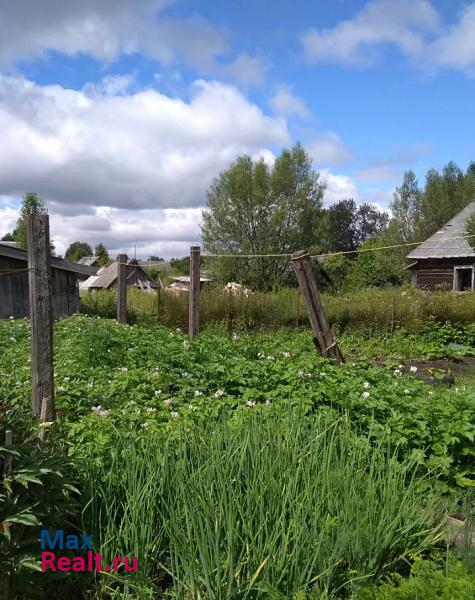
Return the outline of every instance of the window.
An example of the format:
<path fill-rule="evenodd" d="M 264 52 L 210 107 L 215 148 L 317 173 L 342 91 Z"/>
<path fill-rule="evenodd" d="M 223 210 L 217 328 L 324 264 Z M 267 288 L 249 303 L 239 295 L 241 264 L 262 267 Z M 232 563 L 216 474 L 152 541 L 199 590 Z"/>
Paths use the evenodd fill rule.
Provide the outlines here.
<path fill-rule="evenodd" d="M 474 267 L 470 266 L 455 266 L 454 269 L 454 282 L 453 289 L 457 291 L 474 291 Z"/>

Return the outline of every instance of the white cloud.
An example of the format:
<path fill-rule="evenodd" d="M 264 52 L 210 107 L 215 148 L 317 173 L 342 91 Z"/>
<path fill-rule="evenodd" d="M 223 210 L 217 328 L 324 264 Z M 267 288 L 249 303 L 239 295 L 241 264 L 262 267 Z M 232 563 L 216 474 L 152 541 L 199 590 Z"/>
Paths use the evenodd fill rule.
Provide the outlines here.
<path fill-rule="evenodd" d="M 53 50 L 69 55 L 86 53 L 100 60 L 109 61 L 116 59 L 122 53 L 142 52 L 167 64 L 180 59 L 202 68 L 210 67 L 216 56 L 229 51 L 225 33 L 198 18 L 179 21 L 156 17 L 169 2 L 158 0 L 82 0 L 78 2 L 70 0 L 43 0 L 37 3 L 26 0 L 17 0 L 13 3 L 6 0 L 0 0 L 0 65 L 8 66 L 20 59 L 32 59 L 42 55 L 46 50 Z"/>
<path fill-rule="evenodd" d="M 40 86 L 21 78 L 0 76 L 0 130 L 3 134 L 0 149 L 0 194 L 20 197 L 25 191 L 34 190 L 47 200 L 63 205 L 106 206 L 128 208 L 151 208 L 190 207 L 203 205 L 206 191 L 214 176 L 240 153 L 267 153 L 269 146 L 287 144 L 290 140 L 284 119 L 266 116 L 259 107 L 247 100 L 235 87 L 216 82 L 199 81 L 194 84 L 190 102 L 166 96 L 151 89 L 132 94 L 113 95 L 69 90 L 58 85 Z"/>
<path fill-rule="evenodd" d="M 293 94 L 288 87 L 282 85 L 270 99 L 269 103 L 274 113 L 278 115 L 289 116 L 294 115 L 306 119 L 310 117 L 310 113 L 303 100 L 302 100 Z"/>
<path fill-rule="evenodd" d="M 462 70 L 470 74 L 475 73 L 475 4 L 471 3 L 464 9 L 455 23 L 451 24 L 443 23 L 441 17 L 429 0 L 370 0 L 353 18 L 342 21 L 332 28 L 318 30 L 312 27 L 302 35 L 301 42 L 307 59 L 311 62 L 323 62 L 334 61 L 352 65 L 364 65 L 371 64 L 389 43 L 398 47 L 403 54 L 420 66 L 427 69 L 446 67 Z"/>
<path fill-rule="evenodd" d="M 313 161 L 315 165 L 340 164 L 347 162 L 352 159 L 352 154 L 348 151 L 340 137 L 335 132 L 329 132 L 323 135 L 315 137 L 312 141 L 306 144 L 306 149 Z"/>
<path fill-rule="evenodd" d="M 320 176 L 321 180 L 326 186 L 324 201 L 325 205 L 327 206 L 344 199 L 353 199 L 358 202 L 360 199 L 360 195 L 354 181 L 349 176 L 331 173 L 328 169 L 322 169 L 320 172 Z"/>
<path fill-rule="evenodd" d="M 366 167 L 358 171 L 357 178 L 361 181 L 392 181 L 396 180 L 401 179 L 402 173 L 400 169 L 396 169 L 390 166 L 386 165 L 381 165 L 377 166 L 372 166 Z"/>

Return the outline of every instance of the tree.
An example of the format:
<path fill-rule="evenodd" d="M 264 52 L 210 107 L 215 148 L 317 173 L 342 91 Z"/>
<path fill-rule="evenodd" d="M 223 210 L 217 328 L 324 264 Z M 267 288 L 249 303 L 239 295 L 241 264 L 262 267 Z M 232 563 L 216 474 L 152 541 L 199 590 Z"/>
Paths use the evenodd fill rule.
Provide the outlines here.
<path fill-rule="evenodd" d="M 8 241 L 12 242 L 15 241 L 14 234 L 15 233 L 6 233 L 1 239 L 1 241 Z"/>
<path fill-rule="evenodd" d="M 395 190 L 391 207 L 393 215 L 393 220 L 395 228 L 399 231 L 399 235 L 402 242 L 410 242 L 414 240 L 418 231 L 422 215 L 422 203 L 423 197 L 414 171 L 406 171 L 404 174 L 402 185 Z"/>
<path fill-rule="evenodd" d="M 380 210 L 376 207 L 368 203 L 363 203 L 358 208 L 356 219 L 356 245 L 359 246 L 367 240 L 380 234 L 387 228 L 389 221 L 389 216 L 387 212 Z"/>
<path fill-rule="evenodd" d="M 269 167 L 263 160 L 253 161 L 250 156 L 241 156 L 216 178 L 207 193 L 207 208 L 203 213 L 202 235 L 205 251 L 215 254 L 248 254 L 252 255 L 289 254 L 297 249 L 306 248 L 314 251 L 320 249 L 323 229 L 323 216 L 322 203 L 324 186 L 319 180 L 319 174 L 313 171 L 311 161 L 301 145 L 297 144 L 289 150 L 284 150 L 276 160 L 273 167 Z M 213 262 L 214 269 L 222 279 L 239 281 L 256 289 L 266 289 L 282 284 L 289 271 L 288 260 L 275 257 L 263 257 L 244 259 L 220 259 Z"/>
<path fill-rule="evenodd" d="M 22 205 L 20 209 L 20 214 L 16 224 L 16 226 L 12 234 L 13 240 L 18 243 L 19 247 L 26 250 L 27 248 L 27 219 L 28 215 L 35 211 L 41 213 L 47 213 L 47 209 L 44 201 L 40 199 L 36 193 L 30 192 L 23 195 Z M 53 256 L 54 254 L 54 247 L 53 243 L 50 243 L 50 251 Z"/>
<path fill-rule="evenodd" d="M 356 203 L 352 198 L 348 200 L 342 200 L 330 206 L 327 211 L 328 221 L 328 249 L 331 252 L 346 251 L 355 250 L 358 244 L 357 233 L 357 221 L 358 209 Z"/>
<path fill-rule="evenodd" d="M 72 262 L 78 262 L 81 258 L 91 256 L 93 253 L 91 246 L 85 242 L 76 241 L 70 244 L 65 254 L 65 259 Z"/>
<path fill-rule="evenodd" d="M 98 262 L 97 260 L 99 266 L 107 266 L 111 261 L 108 252 L 103 243 L 98 243 L 95 247 L 94 254 L 98 260 Z"/>

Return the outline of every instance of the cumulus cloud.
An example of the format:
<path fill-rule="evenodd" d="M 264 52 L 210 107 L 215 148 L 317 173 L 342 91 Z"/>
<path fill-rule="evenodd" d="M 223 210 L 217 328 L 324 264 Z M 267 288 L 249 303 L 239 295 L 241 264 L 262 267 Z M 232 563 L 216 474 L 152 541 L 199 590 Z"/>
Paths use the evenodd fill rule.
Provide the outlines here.
<path fill-rule="evenodd" d="M 306 144 L 306 150 L 312 158 L 315 165 L 340 164 L 350 161 L 352 156 L 339 136 L 333 132 L 329 132 L 325 134 L 315 137 L 313 140 Z"/>
<path fill-rule="evenodd" d="M 367 65 L 372 63 L 389 43 L 398 47 L 403 54 L 424 68 L 447 67 L 462 70 L 471 74 L 475 72 L 475 4 L 472 3 L 465 7 L 454 24 L 444 23 L 439 14 L 429 0 L 370 0 L 353 18 L 342 21 L 332 28 L 321 29 L 311 28 L 302 35 L 301 42 L 307 59 L 311 62 L 323 62 L 334 61 L 352 65 Z"/>
<path fill-rule="evenodd" d="M 320 172 L 320 176 L 321 180 L 326 186 L 324 201 L 325 205 L 328 206 L 344 199 L 353 199 L 358 202 L 360 199 L 360 195 L 354 181 L 348 175 L 335 174 L 326 169 L 322 169 Z"/>
<path fill-rule="evenodd" d="M 197 18 L 179 21 L 162 18 L 159 14 L 169 2 L 162 0 L 84 0 L 77 2 L 70 0 L 43 0 L 37 3 L 26 0 L 17 0 L 13 3 L 6 0 L 0 0 L 0 65 L 8 66 L 21 59 L 32 59 L 42 55 L 46 50 L 53 50 L 69 55 L 86 53 L 102 61 L 112 61 L 122 53 L 142 52 L 165 63 L 181 59 L 201 68 L 209 67 L 216 56 L 228 51 L 228 44 L 224 32 Z"/>
<path fill-rule="evenodd" d="M 310 112 L 305 104 L 303 100 L 294 95 L 287 86 L 282 86 L 277 91 L 269 100 L 269 104 L 275 114 L 279 115 L 290 116 L 295 115 L 301 118 L 306 119 L 310 117 Z"/>
<path fill-rule="evenodd" d="M 287 144 L 290 140 L 284 119 L 267 116 L 254 104 L 248 101 L 235 87 L 216 82 L 196 81 L 189 102 L 167 96 L 151 89 L 131 94 L 91 93 L 66 89 L 58 85 L 40 86 L 21 78 L 0 76 L 0 129 L 3 135 L 0 150 L 0 194 L 19 197 L 27 190 L 35 190 L 46 199 L 64 205 L 104 206 L 128 208 L 160 208 L 201 206 L 204 202 L 206 190 L 215 175 L 240 153 L 268 153 L 269 146 Z"/>

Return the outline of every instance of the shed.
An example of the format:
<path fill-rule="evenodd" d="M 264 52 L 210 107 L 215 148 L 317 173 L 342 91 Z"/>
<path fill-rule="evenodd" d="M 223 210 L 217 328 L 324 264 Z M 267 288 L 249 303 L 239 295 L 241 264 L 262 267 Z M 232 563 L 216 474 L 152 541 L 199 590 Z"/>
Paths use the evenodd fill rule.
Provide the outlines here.
<path fill-rule="evenodd" d="M 167 289 L 175 293 L 181 293 L 183 292 L 188 293 L 190 290 L 190 276 L 177 276 L 173 278 L 173 283 L 169 285 Z M 203 286 L 211 282 L 213 280 L 211 278 L 200 275 L 200 288 L 203 288 Z"/>
<path fill-rule="evenodd" d="M 29 297 L 28 260 L 26 251 L 0 242 L 0 318 L 8 318 L 12 316 L 16 318 L 29 317 Z M 78 280 L 86 278 L 96 271 L 96 269 L 67 261 L 59 258 L 51 257 L 53 312 L 54 318 L 67 317 L 79 310 L 79 299 Z"/>
<path fill-rule="evenodd" d="M 87 288 L 90 291 L 109 289 L 113 289 L 117 287 L 118 279 L 118 262 L 116 260 L 108 266 L 102 269 L 94 276 L 85 281 L 81 287 Z M 132 259 L 127 261 L 127 285 L 136 287 L 145 290 L 160 289 L 160 284 L 155 282 L 145 270 L 139 265 L 137 260 Z"/>
<path fill-rule="evenodd" d="M 409 263 L 407 267 L 412 273 L 413 286 L 429 290 L 446 289 L 458 291 L 473 291 L 475 287 L 475 251 L 471 244 L 471 240 L 463 237 L 468 235 L 468 222 L 475 213 L 475 201 L 468 205 L 434 234 L 408 254 L 406 258 Z"/>

